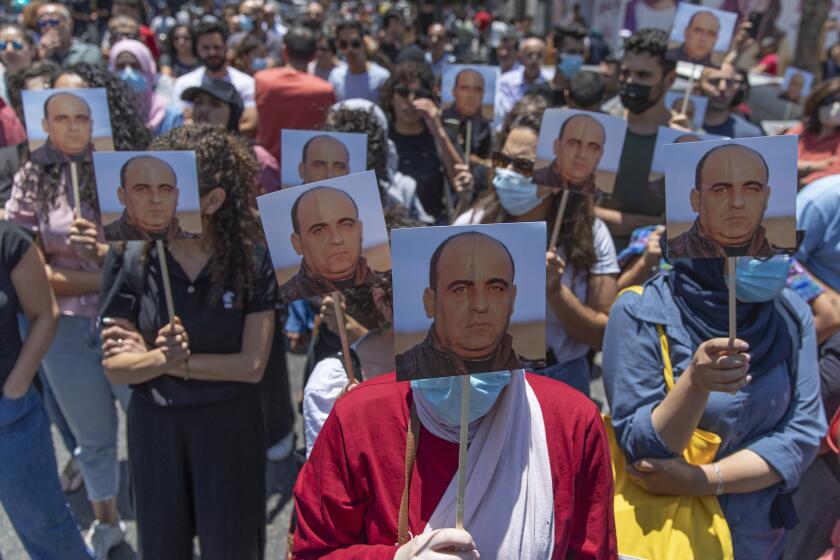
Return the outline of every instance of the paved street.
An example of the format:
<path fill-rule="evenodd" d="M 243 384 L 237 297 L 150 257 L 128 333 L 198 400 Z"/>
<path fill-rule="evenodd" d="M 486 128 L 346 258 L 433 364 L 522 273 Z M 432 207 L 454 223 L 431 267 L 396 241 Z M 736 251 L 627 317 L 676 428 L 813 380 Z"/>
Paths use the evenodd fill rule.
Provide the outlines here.
<path fill-rule="evenodd" d="M 290 457 L 287 461 L 278 464 L 269 462 L 267 477 L 267 486 L 269 493 L 267 504 L 268 525 L 266 559 L 279 560 L 284 557 L 286 550 L 286 539 L 290 516 L 291 504 L 290 496 L 295 474 L 294 460 Z M 111 552 L 110 560 L 128 560 L 139 558 L 136 548 L 136 526 L 130 503 L 126 474 L 127 470 L 124 422 L 125 418 L 120 409 L 121 425 L 119 447 L 119 454 L 122 474 L 119 501 L 120 511 L 128 527 L 127 542 Z M 1 507 L 0 509 L 0 560 L 23 560 L 28 558 Z M 67 497 L 81 527 L 88 527 L 93 519 L 91 510 L 82 490 Z M 297 400 L 302 392 L 302 373 L 305 357 L 292 354 L 287 354 L 292 394 Z M 600 403 L 606 402 L 600 377 L 593 380 L 590 386 L 593 398 Z M 59 454 L 58 465 L 63 466 L 68 457 L 56 432 L 53 432 L 54 445 Z M 302 425 L 298 416 L 295 428 L 300 446 L 302 440 Z"/>

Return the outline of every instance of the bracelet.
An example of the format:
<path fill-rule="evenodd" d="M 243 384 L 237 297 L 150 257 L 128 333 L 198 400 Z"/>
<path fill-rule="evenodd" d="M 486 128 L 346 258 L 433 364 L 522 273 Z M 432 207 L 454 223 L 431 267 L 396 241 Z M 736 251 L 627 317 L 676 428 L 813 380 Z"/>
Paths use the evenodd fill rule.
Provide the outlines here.
<path fill-rule="evenodd" d="M 723 494 L 724 486 L 724 482 L 718 463 L 714 462 L 716 463 L 712 463 L 712 468 L 714 469 L 717 479 L 717 483 L 715 493 L 716 496 L 719 496 Z"/>

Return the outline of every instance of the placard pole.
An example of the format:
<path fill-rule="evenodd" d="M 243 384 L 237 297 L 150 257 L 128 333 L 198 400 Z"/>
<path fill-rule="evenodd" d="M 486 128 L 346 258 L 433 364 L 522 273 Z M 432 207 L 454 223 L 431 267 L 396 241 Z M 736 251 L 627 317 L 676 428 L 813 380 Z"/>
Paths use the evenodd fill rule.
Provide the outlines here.
<path fill-rule="evenodd" d="M 343 358 L 346 374 L 350 385 L 357 383 L 353 368 L 352 358 L 350 352 L 350 348 L 347 336 L 345 324 L 345 316 L 343 308 L 341 306 L 341 295 L 339 291 L 333 291 L 331 296 L 336 317 L 338 332 L 341 342 Z"/>
<path fill-rule="evenodd" d="M 686 114 L 691 95 L 693 91 L 696 69 L 697 65 L 693 64 L 692 66 L 689 83 L 683 98 L 681 108 L 681 113 Z"/>
<path fill-rule="evenodd" d="M 562 192 L 556 219 L 552 231 L 551 237 L 549 242 L 548 249 L 552 250 L 556 247 L 559 236 L 561 226 L 570 194 L 570 190 L 563 190 Z"/>
<path fill-rule="evenodd" d="M 81 203 L 82 205 L 78 176 L 77 162 L 71 160 L 70 164 L 71 178 L 71 182 L 75 204 L 74 213 L 74 217 L 77 219 L 81 218 Z"/>
<path fill-rule="evenodd" d="M 460 432 L 458 474 L 456 501 L 455 529 L 464 530 L 464 501 L 466 481 L 469 423 L 469 409 L 470 379 L 470 375 L 462 375 Z"/>
<path fill-rule="evenodd" d="M 170 280 L 165 252 L 165 248 L 163 240 L 158 239 L 156 242 L 156 246 L 163 284 L 165 300 L 170 324 L 173 329 L 175 325 L 174 321 L 175 317 L 174 305 Z"/>
<path fill-rule="evenodd" d="M 728 305 L 729 348 L 734 348 L 735 342 L 737 336 L 736 299 L 736 257 L 727 257 Z"/>

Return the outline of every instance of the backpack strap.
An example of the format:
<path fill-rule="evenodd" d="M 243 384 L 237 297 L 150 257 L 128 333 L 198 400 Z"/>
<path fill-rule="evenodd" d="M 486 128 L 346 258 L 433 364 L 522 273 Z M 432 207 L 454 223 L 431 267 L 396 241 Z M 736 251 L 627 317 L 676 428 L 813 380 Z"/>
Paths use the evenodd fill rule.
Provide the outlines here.
<path fill-rule="evenodd" d="M 669 345 L 666 333 L 662 325 L 657 324 L 656 329 L 659 341 L 661 354 L 663 363 L 663 376 L 665 381 L 667 392 L 669 392 L 673 389 L 674 383 L 673 368 L 670 353 Z M 631 292 L 641 296 L 644 291 L 643 286 L 638 285 L 634 285 L 621 290 L 618 295 L 619 297 L 626 292 Z"/>

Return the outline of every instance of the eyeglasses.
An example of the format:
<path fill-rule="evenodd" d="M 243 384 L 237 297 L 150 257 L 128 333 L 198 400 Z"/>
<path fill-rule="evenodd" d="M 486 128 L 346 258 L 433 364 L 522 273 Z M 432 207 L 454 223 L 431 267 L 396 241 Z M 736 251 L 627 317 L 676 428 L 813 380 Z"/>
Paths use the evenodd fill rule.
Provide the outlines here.
<path fill-rule="evenodd" d="M 497 151 L 492 153 L 492 162 L 494 167 L 499 168 L 506 168 L 512 165 L 514 171 L 524 176 L 529 177 L 532 175 L 534 169 L 535 161 L 527 158 L 513 158 Z"/>
<path fill-rule="evenodd" d="M 0 51 L 4 51 L 7 50 L 8 45 L 12 44 L 13 50 L 18 51 L 23 50 L 23 43 L 16 41 L 10 41 L 0 40 Z"/>
<path fill-rule="evenodd" d="M 358 49 L 362 47 L 362 41 L 358 39 L 355 39 L 348 42 L 343 40 L 338 41 L 338 45 L 340 49 L 344 50 L 350 47 L 354 49 Z"/>
<path fill-rule="evenodd" d="M 55 18 L 51 18 L 49 19 L 45 19 L 37 21 L 37 25 L 39 29 L 46 29 L 59 26 L 63 23 L 63 20 Z"/>
<path fill-rule="evenodd" d="M 432 93 L 429 89 L 423 88 L 411 89 L 405 86 L 394 86 L 394 92 L 404 98 L 408 98 L 409 95 L 413 95 L 415 99 L 426 98 L 432 98 Z"/>

